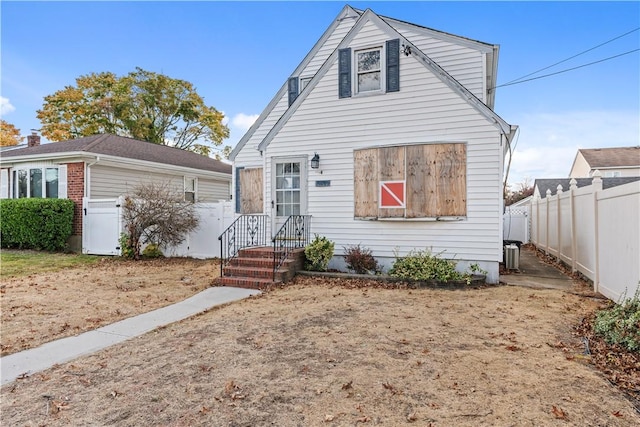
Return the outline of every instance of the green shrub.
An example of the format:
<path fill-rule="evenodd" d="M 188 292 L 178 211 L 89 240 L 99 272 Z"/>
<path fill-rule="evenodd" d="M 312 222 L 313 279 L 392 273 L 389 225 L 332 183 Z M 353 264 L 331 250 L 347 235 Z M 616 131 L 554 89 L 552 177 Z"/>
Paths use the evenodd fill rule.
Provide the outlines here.
<path fill-rule="evenodd" d="M 416 280 L 422 281 L 435 280 L 441 282 L 447 282 L 457 280 L 465 280 L 469 281 L 471 275 L 459 273 L 456 269 L 456 262 L 440 258 L 438 254 L 434 255 L 428 250 L 411 250 L 406 257 L 396 257 L 392 267 L 389 272 L 390 276 L 403 279 Z"/>
<path fill-rule="evenodd" d="M 119 242 L 121 254 L 122 257 L 130 259 L 134 259 L 136 253 L 132 240 L 129 235 L 125 233 L 120 234 Z"/>
<path fill-rule="evenodd" d="M 66 199 L 32 198 L 23 198 L 21 199 L 4 199 L 0 201 L 0 244 L 2 248 L 34 249 L 38 250 L 57 251 L 65 249 L 73 228 L 74 201 Z"/>
<path fill-rule="evenodd" d="M 371 272 L 378 272 L 378 264 L 376 260 L 373 256 L 371 250 L 365 247 L 361 247 L 360 244 L 345 248 L 345 255 L 344 255 L 346 264 L 349 269 L 354 271 L 359 274 L 365 274 Z"/>
<path fill-rule="evenodd" d="M 594 330 L 596 334 L 603 337 L 607 343 L 612 344 L 620 345 L 631 351 L 640 352 L 640 288 L 636 292 L 633 298 L 627 299 L 621 303 L 610 308 L 599 311 L 596 316 L 594 323 Z"/>
<path fill-rule="evenodd" d="M 157 258 L 162 257 L 164 256 L 158 245 L 153 243 L 149 243 L 142 252 L 142 256 L 148 258 Z"/>
<path fill-rule="evenodd" d="M 325 237 L 321 237 L 316 234 L 314 239 L 310 244 L 305 247 L 305 255 L 306 259 L 305 268 L 312 271 L 326 271 L 329 263 L 333 255 L 335 244 Z"/>

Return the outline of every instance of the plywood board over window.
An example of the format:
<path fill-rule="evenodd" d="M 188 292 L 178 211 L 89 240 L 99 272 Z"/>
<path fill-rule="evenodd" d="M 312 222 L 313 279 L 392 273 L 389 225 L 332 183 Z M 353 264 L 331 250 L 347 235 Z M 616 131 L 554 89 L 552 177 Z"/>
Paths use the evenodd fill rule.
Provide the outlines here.
<path fill-rule="evenodd" d="M 466 216 L 466 145 L 462 143 L 444 143 L 372 148 L 354 151 L 354 217 L 364 219 L 457 217 Z M 388 182 L 405 182 L 405 193 L 404 208 L 385 207 L 378 204 L 380 186 Z"/>
<path fill-rule="evenodd" d="M 252 169 L 243 169 L 239 170 L 240 190 L 240 213 L 245 214 L 263 213 L 263 168 L 254 168 Z"/>

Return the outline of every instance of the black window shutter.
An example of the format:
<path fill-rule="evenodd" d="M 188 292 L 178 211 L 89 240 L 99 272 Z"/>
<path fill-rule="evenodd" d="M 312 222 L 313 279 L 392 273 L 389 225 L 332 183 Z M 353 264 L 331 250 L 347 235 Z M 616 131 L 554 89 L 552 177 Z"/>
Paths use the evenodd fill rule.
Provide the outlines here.
<path fill-rule="evenodd" d="M 386 41 L 386 92 L 394 92 L 399 91 L 399 43 L 399 39 L 395 39 Z"/>
<path fill-rule="evenodd" d="M 288 79 L 288 102 L 290 107 L 297 97 L 299 92 L 298 89 L 299 85 L 298 81 L 298 77 L 293 77 Z"/>
<path fill-rule="evenodd" d="M 243 167 L 236 167 L 235 172 L 235 206 L 235 212 L 239 214 L 241 213 L 241 203 L 240 196 L 241 198 L 240 176 L 240 171 L 245 168 Z"/>
<path fill-rule="evenodd" d="M 351 97 L 351 49 L 349 48 L 339 49 L 339 98 L 346 98 Z"/>

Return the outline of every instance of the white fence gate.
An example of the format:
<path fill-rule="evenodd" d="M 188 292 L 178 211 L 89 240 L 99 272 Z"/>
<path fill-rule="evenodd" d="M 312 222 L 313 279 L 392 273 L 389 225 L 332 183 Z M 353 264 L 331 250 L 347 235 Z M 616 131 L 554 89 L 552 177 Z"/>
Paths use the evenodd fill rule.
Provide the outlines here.
<path fill-rule="evenodd" d="M 123 201 L 122 198 L 112 199 L 93 200 L 85 198 L 83 202 L 83 253 L 99 255 L 120 255 L 119 238 L 123 230 L 121 205 Z M 231 202 L 222 201 L 217 203 L 200 203 L 195 206 L 200 219 L 199 227 L 187 236 L 185 240 L 181 245 L 164 249 L 165 256 L 178 257 L 209 258 L 220 257 L 220 244 L 217 238 L 235 219 L 234 209 Z"/>
<path fill-rule="evenodd" d="M 640 286 L 640 182 L 634 182 L 603 190 L 599 172 L 595 173 L 592 185 L 579 188 L 573 183 L 566 192 L 560 185 L 557 194 L 552 196 L 549 191 L 544 199 L 533 199 L 531 209 L 531 241 L 539 248 L 561 260 L 593 281 L 595 291 L 600 292 L 611 300 L 618 301 L 623 297 L 632 298 Z"/>
<path fill-rule="evenodd" d="M 508 206 L 503 216 L 503 240 L 516 240 L 525 243 L 529 242 L 530 236 L 530 210 L 528 206 L 511 209 Z"/>
<path fill-rule="evenodd" d="M 86 254 L 103 255 L 120 255 L 119 240 L 120 234 L 122 230 L 122 214 L 121 210 L 122 198 L 114 199 L 91 199 L 83 198 L 83 221 L 82 244 L 82 252 Z"/>

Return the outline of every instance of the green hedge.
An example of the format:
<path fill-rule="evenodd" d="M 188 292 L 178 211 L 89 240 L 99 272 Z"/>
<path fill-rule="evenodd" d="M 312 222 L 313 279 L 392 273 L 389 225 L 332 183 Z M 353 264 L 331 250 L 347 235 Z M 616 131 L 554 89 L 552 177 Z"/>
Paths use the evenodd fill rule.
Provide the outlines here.
<path fill-rule="evenodd" d="M 0 244 L 2 248 L 32 249 L 54 251 L 64 249 L 72 232 L 74 208 L 74 201 L 66 199 L 25 198 L 21 199 L 6 199 L 0 200 Z"/>

